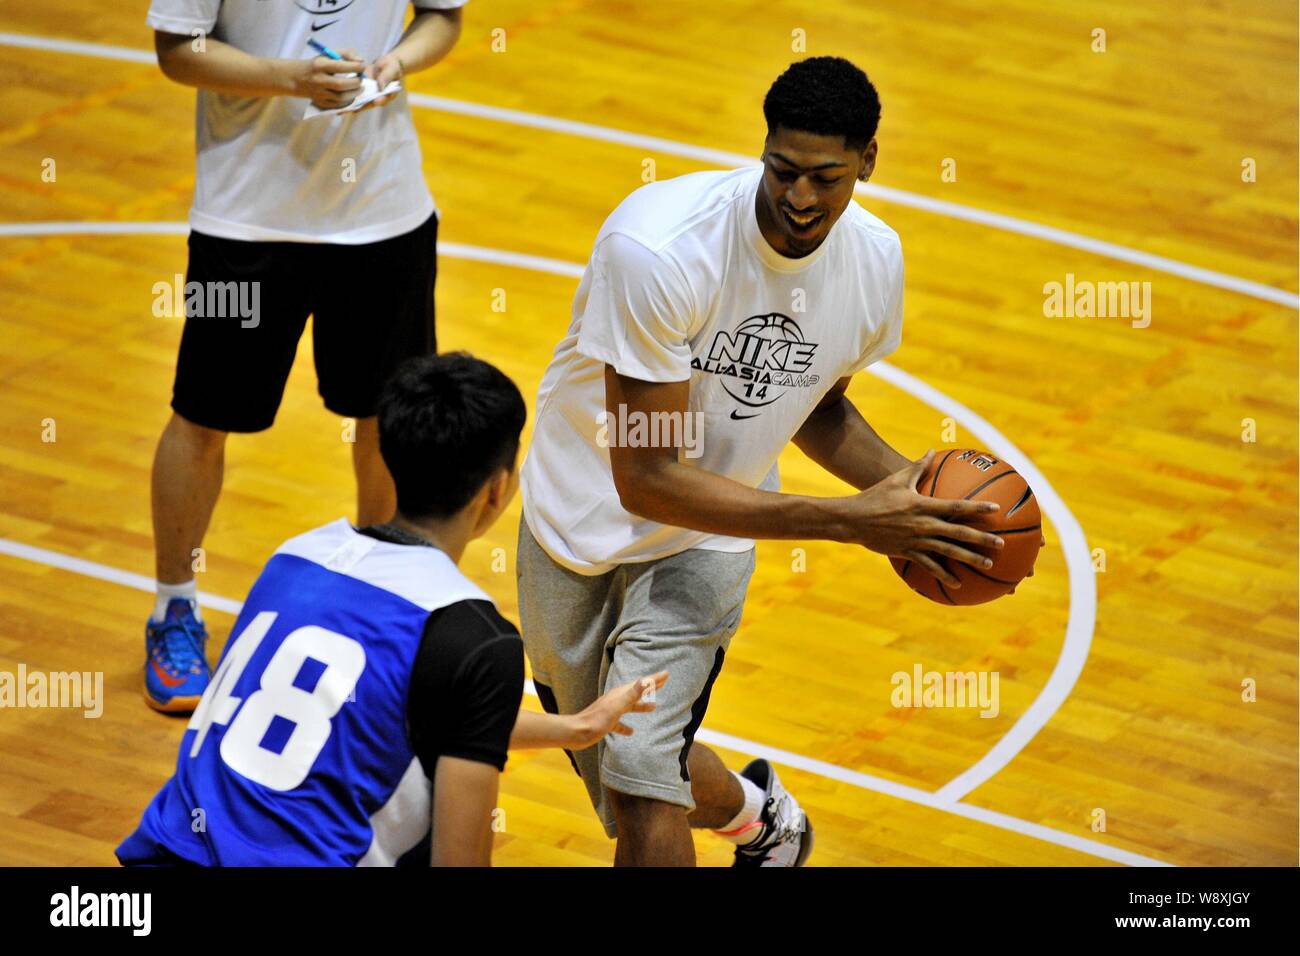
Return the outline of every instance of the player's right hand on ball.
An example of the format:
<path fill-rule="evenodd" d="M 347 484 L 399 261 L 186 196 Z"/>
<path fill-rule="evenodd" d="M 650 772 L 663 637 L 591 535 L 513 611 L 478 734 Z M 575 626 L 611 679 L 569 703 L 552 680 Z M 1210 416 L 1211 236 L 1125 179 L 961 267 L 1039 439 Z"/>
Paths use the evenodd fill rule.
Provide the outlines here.
<path fill-rule="evenodd" d="M 334 60 L 323 55 L 304 61 L 297 82 L 297 95 L 308 98 L 319 109 L 331 109 L 347 106 L 354 99 L 361 87 L 361 75 L 365 68 L 365 61 L 352 50 L 340 50 L 343 60 Z"/>
<path fill-rule="evenodd" d="M 917 492 L 917 483 L 935 455 L 932 449 L 923 457 L 862 492 L 845 500 L 848 511 L 849 535 L 846 540 L 882 554 L 914 560 L 950 588 L 961 584 L 934 556 L 940 555 L 985 571 L 992 563 L 988 558 L 961 545 L 966 544 L 993 549 L 1002 548 L 1002 541 L 997 535 L 984 532 L 963 523 L 997 510 L 998 506 L 991 502 L 934 498 Z"/>

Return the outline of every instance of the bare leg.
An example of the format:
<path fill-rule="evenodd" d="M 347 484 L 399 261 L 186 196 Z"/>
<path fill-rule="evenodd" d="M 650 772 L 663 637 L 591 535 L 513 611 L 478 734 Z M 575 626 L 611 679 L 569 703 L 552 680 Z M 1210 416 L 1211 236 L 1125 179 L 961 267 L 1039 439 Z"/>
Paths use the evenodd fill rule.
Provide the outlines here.
<path fill-rule="evenodd" d="M 392 478 L 382 459 L 379 449 L 377 416 L 356 419 L 356 432 L 352 450 L 354 471 L 357 484 L 357 522 L 360 527 L 387 522 L 393 518 L 396 510 L 396 493 Z"/>
<path fill-rule="evenodd" d="M 614 811 L 619 833 L 615 856 L 615 866 L 671 866 L 690 867 L 696 864 L 695 851 L 685 808 L 653 799 L 611 792 Z"/>
<path fill-rule="evenodd" d="M 613 792 L 611 796 L 619 834 L 615 858 L 616 866 L 694 866 L 696 858 L 690 828 L 722 828 L 742 810 L 744 795 L 741 786 L 715 753 L 698 743 L 693 743 L 688 756 L 688 768 L 696 808 L 688 814 L 685 808 L 652 799 Z"/>
<path fill-rule="evenodd" d="M 153 463 L 151 488 L 157 579 L 164 584 L 178 584 L 193 579 L 193 550 L 201 545 L 221 490 L 224 471 L 224 451 L 227 433 L 206 428 L 173 413 L 160 438 Z"/>
<path fill-rule="evenodd" d="M 719 829 L 724 827 L 739 814 L 744 804 L 744 792 L 739 782 L 713 751 L 694 741 L 688 756 L 688 771 L 691 779 L 692 795 L 697 807 L 688 816 L 689 825 L 694 828 Z"/>

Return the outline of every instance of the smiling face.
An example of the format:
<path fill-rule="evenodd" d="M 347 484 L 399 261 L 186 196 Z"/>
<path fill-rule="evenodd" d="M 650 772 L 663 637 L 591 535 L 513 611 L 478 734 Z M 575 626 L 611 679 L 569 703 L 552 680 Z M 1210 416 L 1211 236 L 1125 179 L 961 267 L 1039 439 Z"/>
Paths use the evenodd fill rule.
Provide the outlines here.
<path fill-rule="evenodd" d="M 756 199 L 756 211 L 760 232 L 771 247 L 783 256 L 798 259 L 813 252 L 826 238 L 835 222 L 851 202 L 855 183 L 868 179 L 874 169 L 877 147 L 874 137 L 864 149 L 849 148 L 840 135 L 821 135 L 778 127 L 769 132 L 763 153 L 764 172 Z"/>

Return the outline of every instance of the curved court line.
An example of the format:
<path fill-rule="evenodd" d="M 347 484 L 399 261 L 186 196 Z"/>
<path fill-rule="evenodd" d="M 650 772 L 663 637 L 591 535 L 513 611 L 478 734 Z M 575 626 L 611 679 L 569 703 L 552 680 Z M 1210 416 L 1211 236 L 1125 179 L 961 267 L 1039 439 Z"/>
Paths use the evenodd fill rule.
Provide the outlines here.
<path fill-rule="evenodd" d="M 1005 767 L 1047 723 L 1068 697 L 1085 665 L 1090 648 L 1096 614 L 1096 584 L 1084 532 L 1066 505 L 1032 461 L 996 428 L 977 413 L 914 376 L 882 361 L 866 370 L 957 421 L 982 442 L 984 447 L 1016 468 L 1033 487 L 1043 515 L 1051 521 L 1059 535 L 1068 570 L 1069 608 L 1065 638 L 1053 672 L 1025 712 L 985 755 L 938 790 L 934 797 L 945 802 L 957 802 Z M 0 224 L 0 236 L 92 234 L 130 235 L 134 228 L 149 234 L 187 234 L 186 223 L 150 222 L 46 222 Z M 457 243 L 440 243 L 439 251 L 446 256 L 546 272 L 567 277 L 581 277 L 583 266 L 570 262 Z"/>
<path fill-rule="evenodd" d="M 987 809 L 940 798 L 937 794 L 733 736 L 701 728 L 696 736 L 700 741 L 753 757 L 759 757 L 859 788 L 955 815 L 1113 862 L 1135 866 L 1173 866 L 1146 856 Z M 118 584 L 152 595 L 156 589 L 156 582 L 148 577 L 54 551 L 0 538 L 0 554 Z M 201 591 L 199 597 L 205 607 L 234 615 L 243 607 L 239 601 Z M 531 696 L 537 696 L 532 682 L 527 680 L 525 689 Z"/>
<path fill-rule="evenodd" d="M 960 422 L 992 452 L 1013 465 L 1033 487 L 1041 508 L 1059 532 L 1068 570 L 1070 604 L 1065 638 L 1054 671 L 1025 712 L 1002 738 L 979 760 L 926 799 L 929 806 L 952 806 L 1006 766 L 1050 719 L 1067 698 L 1083 669 L 1090 647 L 1096 612 L 1096 586 L 1083 530 L 1066 505 L 1038 469 L 1014 444 L 974 411 L 908 373 L 882 362 L 870 367 L 870 372 Z M 185 234 L 189 227 L 185 223 L 50 222 L 30 224 L 0 224 L 0 236 L 75 234 L 129 234 L 135 225 L 148 234 Z M 440 249 L 444 255 L 574 277 L 582 275 L 581 264 L 456 243 L 444 243 Z M 858 785 L 879 791 L 886 781 L 817 761 L 823 775 L 848 774 L 861 781 Z M 150 580 L 137 575 L 127 583 L 135 588 Z M 764 746 L 741 741 L 751 747 Z"/>
<path fill-rule="evenodd" d="M 995 428 L 975 412 L 907 372 L 882 362 L 866 369 L 961 423 L 993 454 L 1012 465 L 1032 487 L 1043 515 L 1050 519 L 1062 545 L 1068 573 L 1069 614 L 1063 646 L 1051 675 L 1027 710 L 983 758 L 936 791 L 935 797 L 944 801 L 958 801 L 1003 769 L 1029 742 L 1063 704 L 1079 678 L 1089 654 L 1096 618 L 1096 580 L 1084 532 L 1068 507 L 1031 460 Z"/>
<path fill-rule="evenodd" d="M 1300 295 L 1262 283 L 1032 221 L 877 184 L 858 183 L 855 192 L 887 202 L 1084 251 L 1203 284 L 1300 310 Z M 407 94 L 413 106 L 650 150 L 726 167 L 758 165 L 754 157 L 598 125 L 511 109 L 411 92 Z M 153 52 L 110 45 L 0 31 L 0 45 L 96 57 L 153 65 L 157 62 Z"/>

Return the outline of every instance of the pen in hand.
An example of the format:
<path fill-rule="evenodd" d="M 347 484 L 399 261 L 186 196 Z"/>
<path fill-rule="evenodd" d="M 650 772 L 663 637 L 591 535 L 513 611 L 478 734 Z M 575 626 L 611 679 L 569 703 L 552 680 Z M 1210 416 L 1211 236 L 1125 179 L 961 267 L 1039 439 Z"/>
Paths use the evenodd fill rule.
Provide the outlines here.
<path fill-rule="evenodd" d="M 329 47 L 319 42 L 314 37 L 307 40 L 308 45 L 323 55 L 340 62 L 343 58 L 340 54 Z"/>
<path fill-rule="evenodd" d="M 336 61 L 342 61 L 346 58 L 341 54 L 328 46 L 319 42 L 314 38 L 308 38 L 307 43 L 320 54 Z M 346 76 L 363 76 L 363 72 L 349 74 L 339 74 Z"/>
<path fill-rule="evenodd" d="M 311 69 L 314 84 L 324 87 L 309 97 L 317 108 L 327 110 L 340 109 L 353 100 L 362 87 L 361 82 L 365 75 L 363 59 L 353 51 L 339 52 L 313 38 L 308 38 L 307 44 L 324 58 L 332 62 L 328 64 L 314 65 Z M 340 67 L 333 64 L 357 62 L 363 69 L 341 73 Z M 313 63 L 320 64 L 319 59 Z"/>
<path fill-rule="evenodd" d="M 312 37 L 307 40 L 308 45 L 325 57 L 341 62 L 345 57 L 336 51 Z M 387 104 L 396 96 L 395 92 L 380 97 L 363 108 L 368 109 L 374 106 L 382 106 Z M 369 75 L 377 80 L 377 76 L 371 73 L 371 67 L 367 66 L 362 72 L 354 74 L 340 74 L 347 76 L 365 77 Z M 400 61 L 398 61 L 398 78 L 399 83 L 402 74 Z"/>

